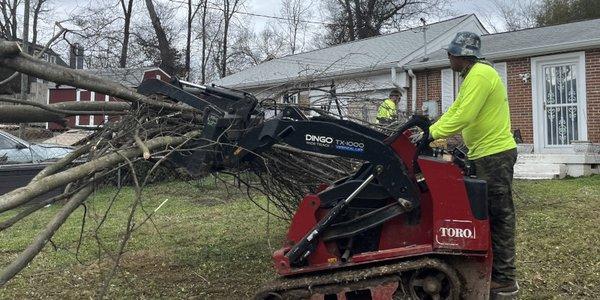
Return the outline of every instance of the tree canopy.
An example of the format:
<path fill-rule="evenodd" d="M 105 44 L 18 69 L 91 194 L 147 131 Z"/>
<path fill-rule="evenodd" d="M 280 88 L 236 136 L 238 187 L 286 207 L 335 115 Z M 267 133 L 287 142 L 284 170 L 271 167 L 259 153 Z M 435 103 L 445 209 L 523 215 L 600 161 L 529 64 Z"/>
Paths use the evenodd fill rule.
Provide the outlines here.
<path fill-rule="evenodd" d="M 539 11 L 536 15 L 536 22 L 538 26 L 546 26 L 555 25 L 578 21 L 600 18 L 600 1 L 594 0 L 543 0 L 539 7 Z"/>

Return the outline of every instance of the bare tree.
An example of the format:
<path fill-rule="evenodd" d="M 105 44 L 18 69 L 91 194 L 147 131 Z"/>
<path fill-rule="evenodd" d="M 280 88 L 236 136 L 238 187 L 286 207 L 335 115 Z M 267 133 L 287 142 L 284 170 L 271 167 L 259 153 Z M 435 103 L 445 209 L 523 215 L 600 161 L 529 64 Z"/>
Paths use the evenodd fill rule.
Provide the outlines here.
<path fill-rule="evenodd" d="M 41 13 L 47 12 L 50 11 L 44 8 L 45 4 L 47 4 L 48 0 L 36 0 L 34 3 L 33 15 L 32 26 L 32 45 L 36 45 L 38 41 L 38 24 Z"/>
<path fill-rule="evenodd" d="M 535 27 L 536 25 L 536 16 L 540 9 L 540 4 L 538 0 L 525 0 L 514 2 L 515 1 L 498 0 L 494 0 L 494 5 L 497 9 L 507 31 L 513 31 L 521 29 Z"/>
<path fill-rule="evenodd" d="M 192 0 L 187 0 L 187 16 L 186 39 L 185 62 L 184 71 L 187 80 L 190 80 L 191 66 L 191 49 L 192 37 L 193 33 L 192 28 L 194 20 L 198 12 L 201 7 L 203 8 L 203 15 L 204 17 L 204 12 L 208 9 L 207 4 L 208 4 L 207 0 L 200 1 L 195 5 Z"/>
<path fill-rule="evenodd" d="M 20 0 L 2 0 L 0 3 L 0 8 L 2 15 L 2 21 L 0 21 L 0 27 L 2 30 L 2 38 L 9 40 L 13 40 L 17 39 L 17 32 L 18 28 L 17 17 L 17 9 L 20 3 Z"/>
<path fill-rule="evenodd" d="M 130 32 L 131 21 L 133 6 L 133 0 L 128 0 L 127 4 L 124 2 L 127 0 L 119 0 L 121 7 L 123 11 L 124 19 L 123 36 L 123 40 L 122 44 L 120 57 L 119 62 L 119 67 L 125 68 L 127 64 L 127 58 L 129 46 Z"/>
<path fill-rule="evenodd" d="M 202 43 L 201 66 L 201 83 L 205 84 L 206 80 L 206 67 L 208 60 L 207 49 L 211 49 L 213 47 L 208 47 L 207 42 L 208 38 L 207 37 L 207 24 L 206 19 L 207 21 L 208 7 L 208 0 L 202 0 L 202 8 L 201 31 Z"/>
<path fill-rule="evenodd" d="M 281 9 L 280 10 L 280 14 L 282 17 L 282 24 L 285 29 L 287 42 L 289 47 L 290 53 L 293 54 L 304 46 L 303 40 L 306 33 L 305 32 L 307 28 L 307 23 L 304 21 L 308 19 L 312 16 L 311 8 L 313 4 L 312 1 L 296 0 L 283 0 Z M 300 43 L 299 39 L 303 41 Z"/>
<path fill-rule="evenodd" d="M 220 55 L 221 59 L 220 64 L 221 62 L 221 77 L 224 77 L 228 75 L 227 67 L 228 49 L 228 41 L 231 25 L 232 20 L 234 16 L 238 11 L 242 3 L 242 0 L 222 0 L 223 24 L 223 34 L 221 44 L 221 50 L 222 54 Z"/>
<path fill-rule="evenodd" d="M 328 33 L 326 37 L 328 44 L 336 44 L 379 35 L 386 29 L 402 27 L 403 23 L 420 16 L 434 14 L 444 10 L 447 0 L 326 0 L 325 4 L 330 16 L 331 24 L 327 25 Z"/>
<path fill-rule="evenodd" d="M 130 34 L 131 23 L 126 27 L 127 16 L 119 14 L 119 11 L 127 12 L 129 8 L 134 9 L 134 7 L 127 7 L 127 0 L 117 1 L 99 0 L 90 3 L 74 12 L 71 16 L 74 24 L 80 27 L 76 35 L 70 35 L 67 42 L 70 44 L 78 43 L 85 51 L 85 65 L 91 68 L 114 68 L 122 66 L 123 62 L 126 66 L 131 53 L 130 37 L 126 37 L 124 33 Z M 118 13 L 112 14 L 107 14 L 106 11 L 115 11 Z M 133 22 L 132 17 L 128 21 Z"/>
<path fill-rule="evenodd" d="M 160 55 L 160 67 L 166 72 L 170 74 L 175 74 L 177 70 L 175 61 L 176 59 L 176 51 L 171 46 L 164 28 L 158 15 L 156 11 L 152 0 L 145 0 L 146 5 L 150 19 L 158 41 L 158 47 Z"/>

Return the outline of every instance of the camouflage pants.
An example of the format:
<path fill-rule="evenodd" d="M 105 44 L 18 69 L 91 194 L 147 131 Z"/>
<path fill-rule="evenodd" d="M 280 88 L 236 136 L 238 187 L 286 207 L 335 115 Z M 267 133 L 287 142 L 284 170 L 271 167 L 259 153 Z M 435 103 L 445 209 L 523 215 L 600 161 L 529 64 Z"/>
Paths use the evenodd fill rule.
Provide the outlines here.
<path fill-rule="evenodd" d="M 517 157 L 517 150 L 513 149 L 499 153 L 473 160 L 475 167 L 477 177 L 487 181 L 489 217 L 490 221 L 492 240 L 493 259 L 492 280 L 501 283 L 507 283 L 515 281 L 515 211 L 512 196 L 512 190 L 513 170 Z"/>

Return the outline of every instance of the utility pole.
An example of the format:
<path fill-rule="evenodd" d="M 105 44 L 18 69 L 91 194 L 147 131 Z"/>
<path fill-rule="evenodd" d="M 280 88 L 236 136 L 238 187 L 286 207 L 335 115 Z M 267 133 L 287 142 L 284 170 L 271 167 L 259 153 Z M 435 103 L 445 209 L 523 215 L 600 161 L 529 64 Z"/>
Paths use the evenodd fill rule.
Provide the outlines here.
<path fill-rule="evenodd" d="M 29 54 L 29 24 L 30 4 L 30 0 L 24 0 L 24 13 L 23 26 L 22 45 L 22 49 L 25 53 Z M 21 73 L 21 88 L 20 95 L 22 100 L 27 100 L 28 84 L 29 77 L 26 73 Z M 25 123 L 21 123 L 19 127 L 19 137 L 23 138 L 22 137 L 24 133 L 24 128 L 26 125 Z"/>

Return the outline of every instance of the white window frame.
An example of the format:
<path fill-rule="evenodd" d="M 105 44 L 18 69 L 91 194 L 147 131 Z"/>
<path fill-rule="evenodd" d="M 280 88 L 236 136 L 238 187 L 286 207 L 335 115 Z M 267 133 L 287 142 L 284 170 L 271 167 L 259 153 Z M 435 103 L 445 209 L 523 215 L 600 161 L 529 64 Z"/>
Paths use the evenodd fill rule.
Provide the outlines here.
<path fill-rule="evenodd" d="M 508 92 L 508 87 L 507 68 L 507 63 L 505 62 L 500 62 L 498 63 L 494 63 L 493 66 L 496 70 L 500 76 L 505 87 Z"/>
<path fill-rule="evenodd" d="M 104 115 L 104 121 L 105 125 L 109 120 L 109 116 L 108 115 Z M 104 100 L 105 102 L 109 102 L 110 98 L 110 96 L 109 95 L 105 95 L 105 99 Z"/>
<path fill-rule="evenodd" d="M 92 115 L 89 115 L 89 120 L 88 125 L 91 127 L 95 127 L 95 122 L 94 117 L 96 116 Z M 90 102 L 95 102 L 95 93 L 94 91 L 90 91 Z"/>
<path fill-rule="evenodd" d="M 541 99 L 542 83 L 540 80 L 543 65 L 550 64 L 557 64 L 576 63 L 578 70 L 577 79 L 578 91 L 578 136 L 579 140 L 587 140 L 588 136 L 587 119 L 587 103 L 586 84 L 587 86 L 586 72 L 585 51 L 575 52 L 537 57 L 531 58 L 531 78 L 532 96 L 533 120 L 534 152 L 541 153 L 572 153 L 572 146 L 556 147 L 545 147 L 544 140 L 545 136 L 543 120 L 545 121 L 545 116 L 543 116 L 543 103 Z"/>
<path fill-rule="evenodd" d="M 442 109 L 441 113 L 445 113 L 449 108 L 455 100 L 454 77 L 454 73 L 451 68 L 441 69 L 441 75 L 440 79 L 441 83 L 441 109 Z"/>
<path fill-rule="evenodd" d="M 80 102 L 81 100 L 81 91 L 82 90 L 78 89 L 76 91 L 76 102 Z M 75 117 L 75 124 L 76 126 L 80 126 L 80 117 L 81 116 L 77 115 Z"/>

